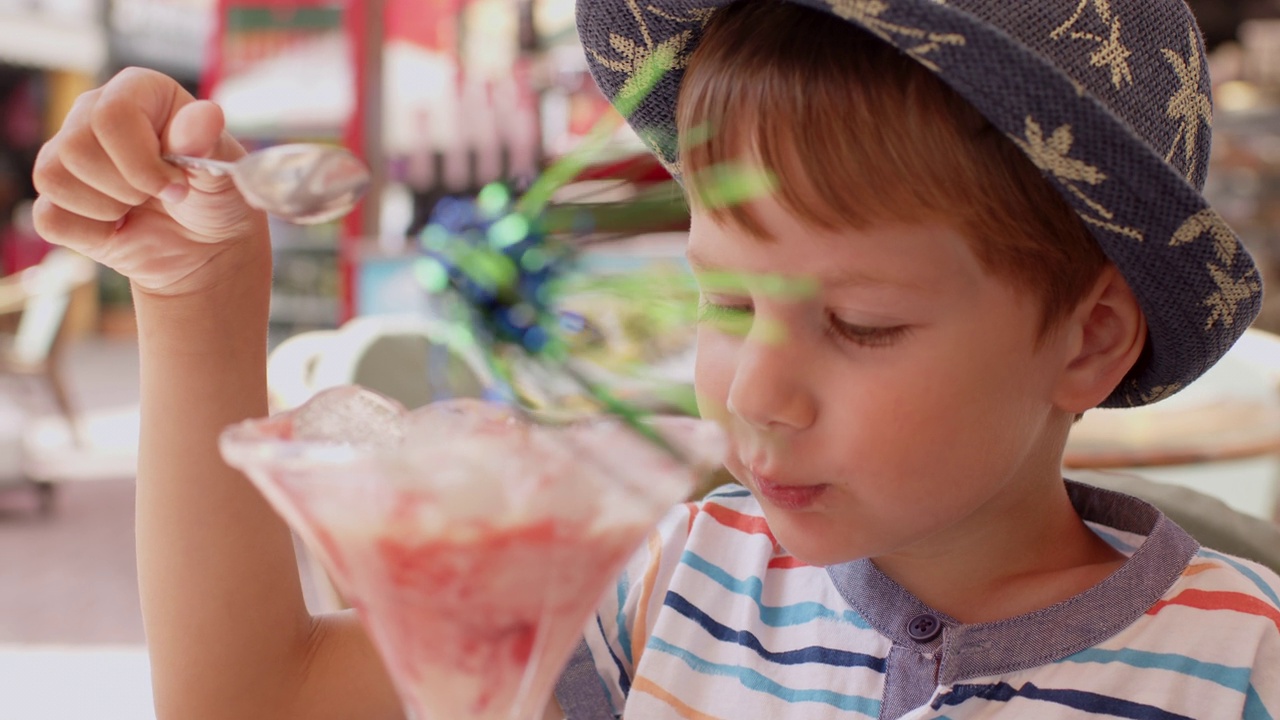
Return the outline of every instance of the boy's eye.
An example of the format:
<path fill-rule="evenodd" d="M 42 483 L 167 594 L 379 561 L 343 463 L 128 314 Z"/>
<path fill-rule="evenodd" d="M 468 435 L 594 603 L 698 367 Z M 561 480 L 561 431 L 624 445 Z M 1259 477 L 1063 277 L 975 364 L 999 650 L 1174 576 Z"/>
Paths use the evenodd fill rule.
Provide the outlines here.
<path fill-rule="evenodd" d="M 718 331 L 745 337 L 751 330 L 755 311 L 749 300 L 710 298 L 704 296 L 699 302 L 698 322 L 710 325 Z M 894 343 L 909 331 L 909 326 L 872 327 L 860 325 L 842 320 L 834 314 L 829 313 L 824 333 L 833 338 L 865 347 L 884 347 Z"/>
<path fill-rule="evenodd" d="M 752 320 L 753 309 L 749 301 L 712 300 L 704 297 L 700 300 L 697 319 L 699 323 L 706 323 L 721 332 L 744 336 L 750 331 Z"/>
<path fill-rule="evenodd" d="M 908 330 L 908 326 L 872 327 L 858 325 L 844 321 L 831 314 L 827 326 L 827 333 L 833 337 L 867 347 L 881 347 L 890 345 L 902 337 Z"/>

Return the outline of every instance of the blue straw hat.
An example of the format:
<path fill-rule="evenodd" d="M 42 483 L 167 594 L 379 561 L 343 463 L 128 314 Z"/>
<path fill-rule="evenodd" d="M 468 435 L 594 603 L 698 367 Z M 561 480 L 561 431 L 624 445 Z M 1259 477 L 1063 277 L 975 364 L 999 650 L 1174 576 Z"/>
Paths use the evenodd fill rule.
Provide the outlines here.
<path fill-rule="evenodd" d="M 1221 358 L 1259 312 L 1262 296 L 1260 274 L 1240 240 L 1201 195 L 1208 164 L 1211 114 L 1210 83 L 1203 44 L 1193 16 L 1181 0 L 789 0 L 858 25 L 930 69 L 1018 145 L 1076 211 L 1133 288 L 1150 325 L 1147 348 L 1137 366 L 1102 406 L 1137 406 L 1161 400 L 1186 386 Z M 664 164 L 679 178 L 674 108 L 685 65 L 712 14 L 733 0 L 577 0 L 577 25 L 595 81 Z M 655 67 L 662 75 L 646 94 L 636 92 Z"/>

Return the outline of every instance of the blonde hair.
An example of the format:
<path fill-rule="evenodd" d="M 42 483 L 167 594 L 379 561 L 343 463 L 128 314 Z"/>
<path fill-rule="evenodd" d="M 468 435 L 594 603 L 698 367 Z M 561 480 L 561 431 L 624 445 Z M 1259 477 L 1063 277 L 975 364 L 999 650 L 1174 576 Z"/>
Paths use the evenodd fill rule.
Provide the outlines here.
<path fill-rule="evenodd" d="M 677 107 L 681 162 L 691 205 L 700 207 L 699 173 L 750 154 L 778 179 L 774 198 L 787 210 L 816 227 L 835 231 L 883 222 L 942 221 L 963 232 L 986 271 L 1041 299 L 1044 335 L 1085 297 L 1108 260 L 1081 220 L 1020 150 L 956 93 L 918 63 L 863 30 L 819 11 L 777 0 L 745 0 L 726 7 L 713 16 L 687 66 Z M 765 236 L 747 204 L 709 209 L 719 221 L 729 221 L 760 238 Z"/>

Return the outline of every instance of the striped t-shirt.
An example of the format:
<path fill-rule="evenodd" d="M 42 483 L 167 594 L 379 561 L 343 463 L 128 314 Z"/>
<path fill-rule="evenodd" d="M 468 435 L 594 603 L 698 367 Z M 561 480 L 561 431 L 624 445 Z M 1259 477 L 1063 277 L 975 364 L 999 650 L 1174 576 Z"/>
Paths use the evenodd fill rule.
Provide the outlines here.
<path fill-rule="evenodd" d="M 1070 482 L 1072 501 L 1092 529 L 1130 558 L 1101 584 L 1049 608 L 994 623 L 965 625 L 924 605 L 865 560 L 825 568 L 806 566 L 788 555 L 771 536 L 758 503 L 741 486 L 727 486 L 668 515 L 608 594 L 556 689 L 568 720 L 601 720 L 623 716 L 631 720 L 808 720 L 1030 718 L 1037 720 L 1084 718 L 1280 720 L 1280 577 L 1260 565 L 1206 550 L 1152 506 L 1124 495 Z"/>

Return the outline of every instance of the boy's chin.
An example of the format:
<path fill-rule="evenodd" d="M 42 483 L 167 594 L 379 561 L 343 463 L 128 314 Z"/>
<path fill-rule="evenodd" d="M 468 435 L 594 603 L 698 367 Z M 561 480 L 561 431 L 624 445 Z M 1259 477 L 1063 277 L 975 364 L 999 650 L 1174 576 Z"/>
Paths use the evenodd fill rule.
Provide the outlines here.
<path fill-rule="evenodd" d="M 843 564 L 869 557 L 872 548 L 851 547 L 846 538 L 824 537 L 817 519 L 777 512 L 766 508 L 765 516 L 775 540 L 787 554 L 806 565 L 820 567 Z"/>

